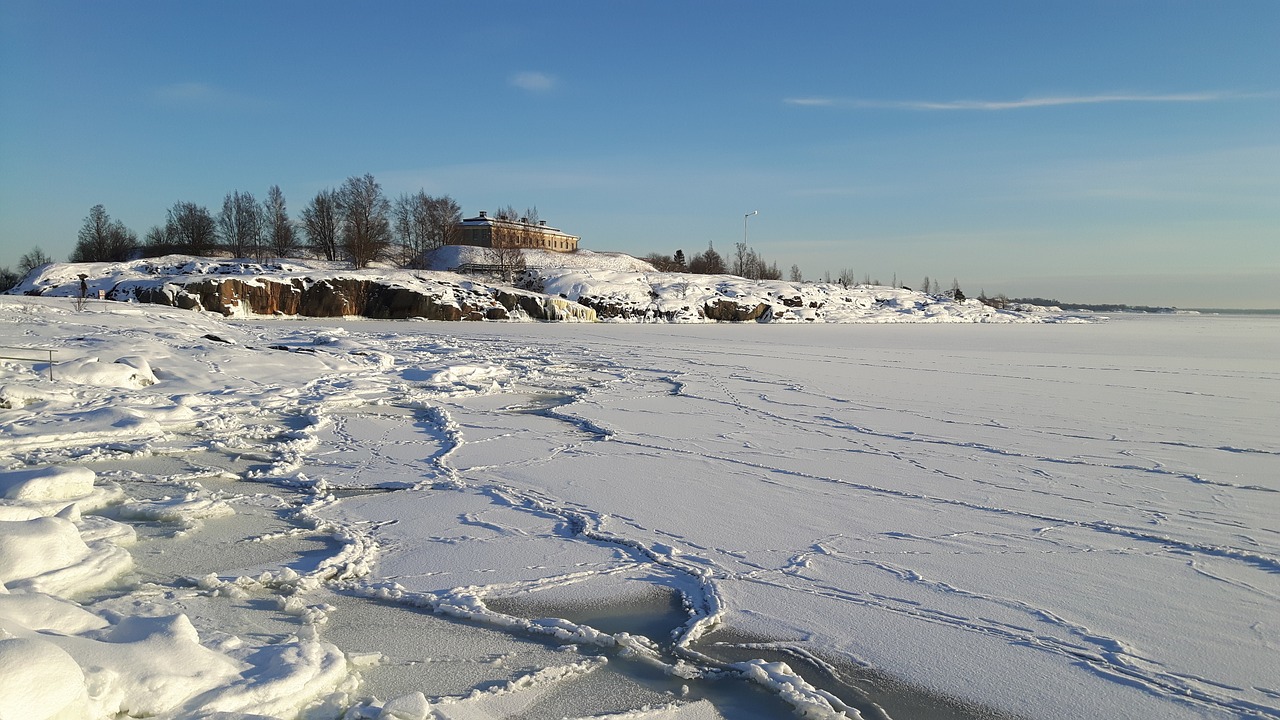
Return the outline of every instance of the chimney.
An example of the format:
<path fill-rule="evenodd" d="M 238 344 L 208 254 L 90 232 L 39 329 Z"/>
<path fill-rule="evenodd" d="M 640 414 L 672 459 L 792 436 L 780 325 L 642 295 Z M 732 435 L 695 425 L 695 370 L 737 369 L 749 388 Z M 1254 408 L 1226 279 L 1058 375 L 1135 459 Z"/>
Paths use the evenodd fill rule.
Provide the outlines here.
<path fill-rule="evenodd" d="M 482 211 L 479 211 L 479 217 L 481 218 L 485 218 L 486 216 L 486 211 Z"/>
<path fill-rule="evenodd" d="M 547 225 L 547 221 L 543 220 L 539 220 L 539 226 L 546 227 Z"/>

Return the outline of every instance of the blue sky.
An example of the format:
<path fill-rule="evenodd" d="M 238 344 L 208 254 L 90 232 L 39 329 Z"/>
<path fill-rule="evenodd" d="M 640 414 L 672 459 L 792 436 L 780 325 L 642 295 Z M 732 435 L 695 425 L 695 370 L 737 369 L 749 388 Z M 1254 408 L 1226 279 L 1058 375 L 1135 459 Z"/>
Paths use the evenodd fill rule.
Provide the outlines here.
<path fill-rule="evenodd" d="M 1084 301 L 1231 307 L 1280 307 L 1280 2 L 1123 2 L 518 2 L 416 3 L 236 2 L 0 2 L 0 265 L 12 265 L 34 245 L 64 260 L 90 207 L 98 203 L 141 235 L 180 199 L 219 209 L 225 193 L 281 187 L 295 216 L 316 191 L 371 172 L 390 197 L 417 190 L 454 196 L 468 215 L 506 205 L 530 207 L 592 249 L 644 253 L 732 249 L 751 210 L 748 242 L 767 259 L 815 278 L 842 270 L 916 286 L 925 275 L 978 290 Z"/>

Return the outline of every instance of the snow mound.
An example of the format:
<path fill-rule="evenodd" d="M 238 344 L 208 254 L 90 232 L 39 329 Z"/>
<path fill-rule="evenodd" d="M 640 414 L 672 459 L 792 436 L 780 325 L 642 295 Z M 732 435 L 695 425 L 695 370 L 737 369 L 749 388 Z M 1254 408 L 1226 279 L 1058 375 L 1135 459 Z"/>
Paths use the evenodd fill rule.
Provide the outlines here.
<path fill-rule="evenodd" d="M 832 283 L 803 283 L 747 279 L 736 276 L 602 270 L 543 270 L 530 282 L 531 288 L 594 308 L 600 318 L 616 321 L 683 322 L 745 321 L 787 323 L 963 323 L 1076 322 L 1078 318 L 1040 314 L 1033 315 L 992 308 L 976 300 L 959 301 L 905 289 L 871 285 L 844 286 Z"/>
<path fill-rule="evenodd" d="M 155 384 L 157 380 L 146 361 L 141 358 L 133 358 L 121 359 L 111 363 L 103 363 L 96 357 L 89 357 L 55 364 L 54 370 L 58 379 L 82 385 L 123 388 L 140 388 Z"/>
<path fill-rule="evenodd" d="M 49 467 L 5 472 L 0 472 L 0 498 L 29 502 L 66 501 L 79 499 L 87 496 L 92 492 L 95 476 L 94 472 L 82 467 Z"/>
<path fill-rule="evenodd" d="M 627 254 L 618 252 L 598 252 L 580 249 L 571 253 L 566 253 L 540 249 L 521 249 L 527 267 L 543 269 L 589 269 L 631 272 L 652 272 L 655 268 L 651 264 Z M 426 267 L 432 270 L 451 271 L 468 264 L 483 265 L 493 262 L 487 258 L 485 248 L 455 245 L 442 247 L 430 252 L 426 258 Z"/>

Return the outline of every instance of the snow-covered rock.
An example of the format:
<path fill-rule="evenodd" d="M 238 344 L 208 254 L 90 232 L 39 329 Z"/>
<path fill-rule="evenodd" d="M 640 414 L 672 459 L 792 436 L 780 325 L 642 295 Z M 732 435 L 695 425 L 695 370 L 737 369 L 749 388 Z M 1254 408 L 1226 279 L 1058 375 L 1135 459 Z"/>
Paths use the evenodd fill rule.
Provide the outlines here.
<path fill-rule="evenodd" d="M 85 275 L 90 297 L 159 304 L 236 316 L 366 317 L 375 319 L 609 321 L 624 322 L 806 322 L 831 323 L 970 322 L 1054 322 L 1077 319 L 1060 313 L 1027 313 L 993 309 L 975 300 L 960 301 L 892 287 L 752 280 L 734 276 L 655 272 L 648 263 L 618 253 L 526 251 L 528 268 L 514 280 L 515 287 L 492 280 L 445 271 L 384 268 L 344 269 L 334 262 L 290 261 L 271 264 L 178 256 L 119 263 L 50 264 L 29 275 L 9 293 L 73 298 L 80 294 L 80 275 Z M 120 371 L 111 376 L 87 359 L 70 369 L 87 382 L 147 383 L 143 367 L 134 376 Z M 433 267 L 455 267 L 484 259 L 480 248 L 447 247 L 432 255 Z"/>

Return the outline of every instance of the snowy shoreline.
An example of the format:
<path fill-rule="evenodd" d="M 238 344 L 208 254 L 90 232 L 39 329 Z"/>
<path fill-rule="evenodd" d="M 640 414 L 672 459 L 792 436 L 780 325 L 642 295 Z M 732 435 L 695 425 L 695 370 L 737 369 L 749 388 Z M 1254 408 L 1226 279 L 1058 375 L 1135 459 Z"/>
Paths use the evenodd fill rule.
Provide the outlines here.
<path fill-rule="evenodd" d="M 56 348 L 53 382 L 43 362 L 0 361 L 0 551 L 2 555 L 0 714 L 27 717 L 108 717 L 118 712 L 192 718 L 204 713 L 363 718 L 535 717 L 752 718 L 794 709 L 811 717 L 912 717 L 908 702 L 858 695 L 859 680 L 823 685 L 825 656 L 1005 714 L 1050 719 L 1124 708 L 1131 717 L 1275 717 L 1268 630 L 1256 622 L 1275 613 L 1280 549 L 1266 523 L 1278 508 L 1273 394 L 1274 320 L 1175 316 L 1076 326 L 595 325 L 234 320 L 148 305 L 100 302 L 74 313 L 64 299 L 0 297 L 0 345 Z M 596 606 L 656 591 L 677 593 L 687 614 L 672 637 L 656 637 L 662 624 L 604 629 L 563 618 L 521 617 L 492 609 L 523 598 L 542 608 Z M 703 656 L 697 642 L 735 637 L 733 664 Z M 478 621 L 484 626 L 423 626 L 416 608 Z M 746 679 L 776 696 L 738 703 Z M 385 629 L 360 631 L 361 618 L 384 618 Z"/>
<path fill-rule="evenodd" d="M 745 322 L 774 323 L 1064 323 L 1097 321 L 1101 316 L 1028 306 L 1009 310 L 994 309 L 974 299 L 959 299 L 885 286 L 750 280 L 735 276 L 656 272 L 630 257 L 630 264 L 601 254 L 585 252 L 552 260 L 577 262 L 570 266 L 550 265 L 521 273 L 512 284 L 445 271 L 384 268 L 347 269 L 336 263 L 295 260 L 263 263 L 241 260 L 171 256 L 119 263 L 53 263 L 34 271 L 7 294 L 77 299 L 83 290 L 89 298 L 160 304 L 242 318 L 315 317 L 394 319 L 674 323 Z"/>

